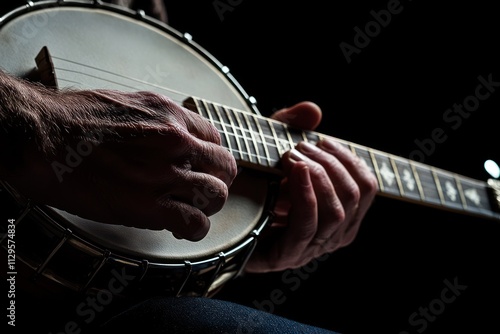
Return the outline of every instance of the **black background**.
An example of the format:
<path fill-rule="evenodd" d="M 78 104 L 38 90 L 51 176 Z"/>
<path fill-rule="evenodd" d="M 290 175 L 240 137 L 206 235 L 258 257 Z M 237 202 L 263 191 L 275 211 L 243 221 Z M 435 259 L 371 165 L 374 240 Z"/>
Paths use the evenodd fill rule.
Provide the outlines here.
<path fill-rule="evenodd" d="M 443 120 L 444 112 L 474 93 L 480 75 L 500 82 L 499 43 L 500 21 L 493 1 L 439 2 L 416 0 L 401 1 L 402 10 L 357 54 L 352 54 L 352 62 L 348 64 L 339 46 L 342 41 L 353 45 L 356 26 L 363 29 L 373 18 L 369 11 L 386 9 L 389 1 L 339 1 L 183 0 L 167 2 L 171 26 L 182 32 L 189 32 L 197 42 L 228 67 L 247 92 L 257 98 L 259 109 L 265 116 L 277 109 L 305 100 L 315 101 L 323 110 L 323 121 L 318 131 L 407 158 L 417 147 L 414 140 L 429 139 L 434 128 L 443 128 L 448 136 L 445 142 L 437 144 L 433 153 L 425 157 L 425 163 L 481 180 L 488 178 L 483 168 L 485 159 L 500 161 L 498 146 L 500 88 L 454 131 Z M 289 275 L 293 281 L 283 279 L 283 273 L 248 275 L 228 284 L 218 297 L 253 306 L 255 301 L 262 305 L 274 291 L 281 291 L 280 304 L 275 303 L 272 312 L 303 322 L 346 333 L 445 333 L 458 332 L 488 333 L 497 331 L 500 293 L 500 276 L 497 269 L 500 252 L 499 223 L 378 197 L 369 212 L 354 243 L 336 252 L 316 267 L 307 267 Z M 411 325 L 409 316 L 439 299 L 446 280 L 466 286 L 459 296 L 425 327 Z M 229 4 L 232 10 L 222 13 L 222 20 L 214 7 L 216 2 Z M 252 328 L 242 323 L 242 333 L 250 333 Z"/>
<path fill-rule="evenodd" d="M 189 32 L 195 40 L 228 67 L 249 94 L 256 97 L 260 111 L 267 116 L 274 110 L 305 100 L 315 101 L 325 113 L 318 131 L 408 158 L 417 147 L 414 141 L 429 138 L 433 129 L 442 128 L 449 137 L 424 159 L 426 163 L 481 180 L 488 178 L 482 164 L 488 159 L 500 160 L 498 145 L 498 122 L 499 90 L 493 94 L 455 130 L 442 120 L 444 112 L 474 93 L 480 75 L 500 81 L 498 32 L 500 25 L 493 3 L 472 1 L 460 2 L 401 1 L 402 9 L 359 54 L 353 54 L 349 65 L 339 46 L 342 41 L 353 45 L 356 25 L 362 29 L 373 19 L 369 11 L 386 9 L 390 1 L 220 1 L 233 9 L 224 12 L 222 21 L 214 7 L 215 1 L 167 1 L 171 25 L 182 32 Z M 340 250 L 300 279 L 298 286 L 283 279 L 282 273 L 244 277 L 228 284 L 219 296 L 249 305 L 269 299 L 273 290 L 280 289 L 286 302 L 274 306 L 273 313 L 346 333 L 401 333 L 447 333 L 455 331 L 490 332 L 497 328 L 500 291 L 497 270 L 500 248 L 498 223 L 379 197 L 369 212 L 355 242 L 347 248 Z M 441 298 L 445 279 L 468 287 L 432 321 L 426 327 L 409 324 L 409 315 Z"/>

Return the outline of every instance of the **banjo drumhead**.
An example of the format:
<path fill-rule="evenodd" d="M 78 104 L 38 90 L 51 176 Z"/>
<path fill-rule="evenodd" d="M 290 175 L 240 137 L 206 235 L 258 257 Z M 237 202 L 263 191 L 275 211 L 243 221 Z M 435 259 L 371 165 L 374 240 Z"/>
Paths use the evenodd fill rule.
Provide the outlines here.
<path fill-rule="evenodd" d="M 177 31 L 154 21 L 134 16 L 127 10 L 92 8 L 89 3 L 84 7 L 81 3 L 63 2 L 59 5 L 55 2 L 50 5 L 35 5 L 28 11 L 5 17 L 0 26 L 0 67 L 7 72 L 19 77 L 26 77 L 36 68 L 35 57 L 43 47 L 47 47 L 51 55 L 59 88 L 98 89 L 116 89 L 124 91 L 146 90 L 164 94 L 180 104 L 189 96 L 195 96 L 235 108 L 253 112 L 249 106 L 248 97 L 230 74 L 222 72 L 220 64 L 205 51 L 194 43 L 185 41 Z M 266 179 L 255 177 L 253 173 L 243 170 L 236 179 L 231 189 L 228 201 L 221 211 L 210 218 L 211 228 L 207 236 L 199 242 L 176 240 L 169 231 L 156 231 L 106 224 L 81 218 L 56 208 L 44 208 L 54 211 L 60 219 L 59 223 L 89 242 L 124 256 L 135 257 L 164 262 L 204 258 L 233 247 L 246 238 L 262 219 L 268 188 Z"/>

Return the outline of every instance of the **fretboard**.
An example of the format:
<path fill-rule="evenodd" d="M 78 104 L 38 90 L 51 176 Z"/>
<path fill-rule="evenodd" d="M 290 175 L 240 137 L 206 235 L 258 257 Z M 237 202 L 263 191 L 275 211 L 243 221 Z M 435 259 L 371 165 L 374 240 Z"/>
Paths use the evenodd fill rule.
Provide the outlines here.
<path fill-rule="evenodd" d="M 394 198 L 457 212 L 464 213 L 500 220 L 500 192 L 498 180 L 481 181 L 364 146 L 312 131 L 304 131 L 291 128 L 284 123 L 249 112 L 238 110 L 204 100 L 191 97 L 184 102 L 185 107 L 200 114 L 212 123 L 220 132 L 222 145 L 230 151 L 240 165 L 267 171 L 271 173 L 280 173 L 279 164 L 282 155 L 301 141 L 315 143 L 322 139 L 333 140 L 345 146 L 365 162 L 378 181 L 379 194 Z"/>

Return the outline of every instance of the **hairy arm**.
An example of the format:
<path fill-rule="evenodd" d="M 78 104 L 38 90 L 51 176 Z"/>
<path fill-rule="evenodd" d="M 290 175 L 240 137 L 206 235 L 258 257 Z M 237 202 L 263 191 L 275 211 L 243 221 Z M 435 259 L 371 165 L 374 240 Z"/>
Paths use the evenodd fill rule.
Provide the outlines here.
<path fill-rule="evenodd" d="M 100 222 L 153 229 L 168 229 L 178 237 L 196 241 L 206 236 L 210 223 L 208 217 L 221 209 L 228 195 L 228 188 L 236 175 L 236 163 L 227 150 L 221 147 L 218 131 L 200 116 L 179 106 L 167 97 L 150 92 L 125 92 L 106 90 L 54 90 L 0 73 L 0 179 L 8 182 L 29 198 Z M 202 207 L 197 206 L 196 194 L 213 193 Z"/>

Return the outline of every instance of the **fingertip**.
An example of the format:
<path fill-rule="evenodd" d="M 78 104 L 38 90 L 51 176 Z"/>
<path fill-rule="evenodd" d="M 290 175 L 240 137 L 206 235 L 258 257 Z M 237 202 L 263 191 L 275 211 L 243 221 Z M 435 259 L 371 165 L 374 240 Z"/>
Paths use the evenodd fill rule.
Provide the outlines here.
<path fill-rule="evenodd" d="M 298 184 L 299 184 L 304 187 L 310 187 L 311 185 L 310 169 L 309 168 L 305 163 L 297 163 L 293 168 L 292 172 L 294 172 L 297 174 L 297 178 Z"/>
<path fill-rule="evenodd" d="M 195 242 L 201 240 L 208 234 L 210 227 L 210 221 L 206 215 L 201 211 L 199 209 L 184 203 L 178 203 L 177 211 L 174 215 L 170 214 L 168 218 L 170 223 L 170 226 L 166 228 L 171 231 L 172 235 L 177 239 L 182 240 L 182 239 Z"/>
<path fill-rule="evenodd" d="M 282 109 L 276 112 L 271 116 L 272 118 L 285 123 L 291 126 L 306 130 L 312 130 L 316 128 L 321 121 L 322 117 L 322 112 L 320 107 L 316 103 L 309 101 L 304 101 L 296 104 L 290 107 Z"/>

